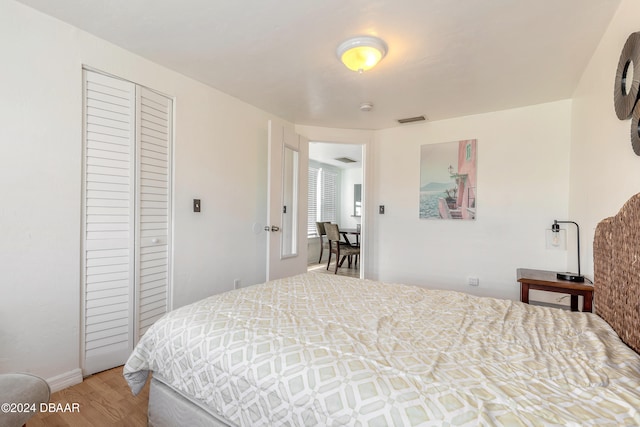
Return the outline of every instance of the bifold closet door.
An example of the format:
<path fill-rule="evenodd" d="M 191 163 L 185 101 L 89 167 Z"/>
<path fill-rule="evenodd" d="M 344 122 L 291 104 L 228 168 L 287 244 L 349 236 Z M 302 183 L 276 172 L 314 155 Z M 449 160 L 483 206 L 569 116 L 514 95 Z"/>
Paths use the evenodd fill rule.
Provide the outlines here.
<path fill-rule="evenodd" d="M 126 361 L 140 335 L 167 310 L 169 280 L 170 226 L 170 182 L 171 100 L 132 83 L 91 71 L 85 70 L 84 106 L 83 259 L 83 336 L 84 375 L 121 365 Z"/>
<path fill-rule="evenodd" d="M 136 256 L 136 262 L 135 324 L 134 341 L 138 340 L 154 322 L 167 312 L 168 306 L 169 265 L 170 231 L 170 170 L 169 166 L 171 145 L 172 101 L 144 87 L 139 87 L 137 94 L 137 171 Z"/>

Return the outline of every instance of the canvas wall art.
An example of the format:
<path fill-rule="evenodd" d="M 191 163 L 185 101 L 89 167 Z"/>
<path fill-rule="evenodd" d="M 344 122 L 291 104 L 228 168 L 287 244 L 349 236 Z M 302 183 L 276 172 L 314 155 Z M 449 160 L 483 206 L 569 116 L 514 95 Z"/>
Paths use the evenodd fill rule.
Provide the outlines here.
<path fill-rule="evenodd" d="M 477 193 L 477 139 L 432 144 L 421 145 L 420 169 L 420 202 L 419 215 L 421 219 L 439 219 L 472 220 L 476 219 Z"/>

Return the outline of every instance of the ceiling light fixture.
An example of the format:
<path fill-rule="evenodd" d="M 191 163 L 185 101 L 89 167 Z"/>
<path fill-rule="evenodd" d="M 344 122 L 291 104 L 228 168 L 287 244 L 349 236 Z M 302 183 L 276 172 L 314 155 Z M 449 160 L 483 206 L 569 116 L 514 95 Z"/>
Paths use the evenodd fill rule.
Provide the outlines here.
<path fill-rule="evenodd" d="M 377 37 L 369 36 L 359 36 L 347 40 L 340 44 L 337 49 L 337 55 L 340 60 L 348 69 L 361 73 L 374 67 L 387 53 L 387 46 L 385 42 Z"/>

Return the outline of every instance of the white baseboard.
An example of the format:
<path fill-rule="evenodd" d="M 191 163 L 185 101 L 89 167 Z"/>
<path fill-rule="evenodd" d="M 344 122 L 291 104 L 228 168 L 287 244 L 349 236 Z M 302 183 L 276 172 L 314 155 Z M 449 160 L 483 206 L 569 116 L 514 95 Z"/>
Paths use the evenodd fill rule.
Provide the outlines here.
<path fill-rule="evenodd" d="M 79 368 L 73 370 L 48 379 L 46 380 L 50 387 L 52 393 L 83 382 L 82 370 Z"/>

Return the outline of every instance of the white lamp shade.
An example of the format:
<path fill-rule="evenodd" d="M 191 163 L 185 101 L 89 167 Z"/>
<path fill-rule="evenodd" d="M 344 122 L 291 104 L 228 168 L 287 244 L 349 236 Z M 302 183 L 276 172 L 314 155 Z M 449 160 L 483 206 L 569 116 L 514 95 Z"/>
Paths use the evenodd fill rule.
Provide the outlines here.
<path fill-rule="evenodd" d="M 347 40 L 339 45 L 337 49 L 337 54 L 342 63 L 350 70 L 361 72 L 369 70 L 375 66 L 387 53 L 387 47 L 383 40 L 372 36 L 361 36 Z"/>

